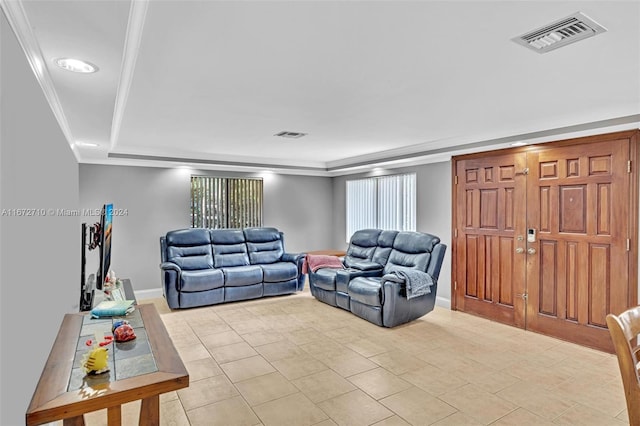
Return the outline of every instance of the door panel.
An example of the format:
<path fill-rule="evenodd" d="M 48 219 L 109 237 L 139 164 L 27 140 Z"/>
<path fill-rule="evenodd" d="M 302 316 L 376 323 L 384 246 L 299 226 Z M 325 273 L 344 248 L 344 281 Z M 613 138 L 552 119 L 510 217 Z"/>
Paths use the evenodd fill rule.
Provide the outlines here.
<path fill-rule="evenodd" d="M 516 253 L 517 246 L 523 248 L 523 240 L 517 241 L 518 234 L 522 239 L 525 222 L 525 179 L 521 172 L 525 166 L 526 158 L 525 154 L 497 156 L 489 159 L 457 161 L 457 174 L 459 178 L 456 196 L 464 208 L 457 208 L 456 226 L 459 232 L 456 244 L 458 274 L 455 279 L 459 290 L 455 292 L 455 304 L 458 309 L 474 313 L 499 321 L 524 327 L 524 311 L 523 300 L 515 295 L 524 293 L 525 255 Z"/>
<path fill-rule="evenodd" d="M 528 153 L 527 162 L 531 172 L 528 178 L 527 217 L 528 226 L 537 229 L 537 242 L 527 244 L 537 252 L 527 258 L 527 289 L 528 297 L 527 328 L 575 342 L 605 349 L 610 345 L 605 317 L 609 312 L 620 312 L 628 307 L 629 259 L 626 242 L 630 204 L 629 199 L 629 175 L 626 170 L 629 157 L 629 140 L 623 139 L 581 145 L 544 148 Z"/>

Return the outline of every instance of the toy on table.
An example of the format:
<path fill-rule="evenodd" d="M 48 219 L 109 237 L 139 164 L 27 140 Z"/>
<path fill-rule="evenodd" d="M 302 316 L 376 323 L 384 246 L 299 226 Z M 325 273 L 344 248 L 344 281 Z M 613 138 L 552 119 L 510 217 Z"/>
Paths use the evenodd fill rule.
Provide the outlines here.
<path fill-rule="evenodd" d="M 108 350 L 105 346 L 111 343 L 113 339 L 113 336 L 104 336 L 101 342 L 96 333 L 95 345 L 92 339 L 86 341 L 86 346 L 92 346 L 91 350 L 84 354 L 81 363 L 84 372 L 89 375 L 97 375 L 110 371 L 108 367 Z"/>
<path fill-rule="evenodd" d="M 134 339 L 137 337 L 132 326 L 130 325 L 128 321 L 124 320 L 119 320 L 114 323 L 112 329 L 113 334 L 116 342 L 120 343 L 129 341 Z"/>

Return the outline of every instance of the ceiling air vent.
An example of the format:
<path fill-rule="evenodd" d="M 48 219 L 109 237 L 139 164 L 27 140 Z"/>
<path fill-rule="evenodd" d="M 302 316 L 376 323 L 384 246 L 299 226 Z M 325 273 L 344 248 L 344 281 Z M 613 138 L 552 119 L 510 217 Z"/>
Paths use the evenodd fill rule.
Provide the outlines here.
<path fill-rule="evenodd" d="M 283 131 L 276 134 L 274 135 L 277 136 L 287 138 L 300 138 L 307 135 L 307 133 L 294 132 L 288 131 Z"/>
<path fill-rule="evenodd" d="M 575 42 L 607 31 L 607 29 L 600 25 L 590 18 L 581 12 L 577 12 L 565 18 L 512 39 L 515 42 L 531 49 L 539 53 L 544 53 Z"/>

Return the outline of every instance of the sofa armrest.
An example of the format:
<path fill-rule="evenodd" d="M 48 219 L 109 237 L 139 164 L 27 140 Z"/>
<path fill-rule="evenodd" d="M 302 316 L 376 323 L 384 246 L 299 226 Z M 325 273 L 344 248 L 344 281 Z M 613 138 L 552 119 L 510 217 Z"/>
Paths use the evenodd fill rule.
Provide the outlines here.
<path fill-rule="evenodd" d="M 297 284 L 297 290 L 302 291 L 304 287 L 305 279 L 306 275 L 302 273 L 304 261 L 306 257 L 306 253 L 283 253 L 281 260 L 287 262 L 292 262 L 296 264 L 298 275 Z"/>
<path fill-rule="evenodd" d="M 306 254 L 304 253 L 283 253 L 281 260 L 285 262 L 292 262 L 297 264 L 299 262 L 303 261 Z"/>
<path fill-rule="evenodd" d="M 163 262 L 160 264 L 161 272 L 161 277 L 164 295 L 168 305 L 172 309 L 180 308 L 179 293 L 179 282 L 181 274 L 181 268 L 176 264 L 172 262 Z"/>
<path fill-rule="evenodd" d="M 160 265 L 160 267 L 163 271 L 168 270 L 173 270 L 177 272 L 177 273 L 181 273 L 181 268 L 176 264 L 172 262 L 162 262 Z"/>

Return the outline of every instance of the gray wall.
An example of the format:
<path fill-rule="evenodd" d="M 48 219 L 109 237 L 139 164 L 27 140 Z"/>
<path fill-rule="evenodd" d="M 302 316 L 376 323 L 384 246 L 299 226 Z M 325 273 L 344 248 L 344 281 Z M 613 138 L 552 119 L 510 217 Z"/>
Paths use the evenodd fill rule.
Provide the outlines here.
<path fill-rule="evenodd" d="M 418 166 L 385 170 L 381 172 L 360 174 L 338 177 L 333 179 L 333 201 L 334 205 L 333 224 L 333 244 L 335 248 L 346 249 L 346 222 L 345 218 L 346 190 L 346 181 L 363 177 L 415 172 L 417 180 L 417 231 L 426 232 L 439 236 L 442 242 L 448 246 L 439 279 L 437 292 L 438 304 L 449 307 L 451 296 L 451 192 L 451 162 L 443 162 Z"/>
<path fill-rule="evenodd" d="M 113 218 L 112 268 L 118 276 L 131 278 L 135 292 L 161 289 L 159 264 L 160 260 L 159 237 L 170 230 L 189 227 L 190 176 L 195 175 L 207 175 L 229 177 L 255 177 L 259 174 L 224 172 L 199 170 L 80 164 L 80 205 L 86 209 L 98 208 L 111 201 L 116 209 L 126 209 L 126 214 Z M 332 188 L 330 178 L 286 175 L 268 173 L 260 175 L 264 181 L 264 203 L 263 218 L 265 226 L 273 226 L 284 232 L 286 251 L 299 252 L 332 247 Z M 88 270 L 95 271 L 98 265 L 97 254 L 92 252 L 87 261 Z M 89 223 L 95 222 L 97 218 L 83 218 Z"/>
<path fill-rule="evenodd" d="M 0 425 L 24 425 L 25 413 L 65 313 L 77 312 L 79 297 L 80 227 L 78 217 L 57 215 L 18 217 L 9 215 L 8 210 L 0 218 L 0 368 Z M 77 209 L 78 205 L 78 165 L 52 113 L 40 87 L 4 15 L 0 12 L 0 61 L 2 65 L 0 80 L 0 209 Z"/>

